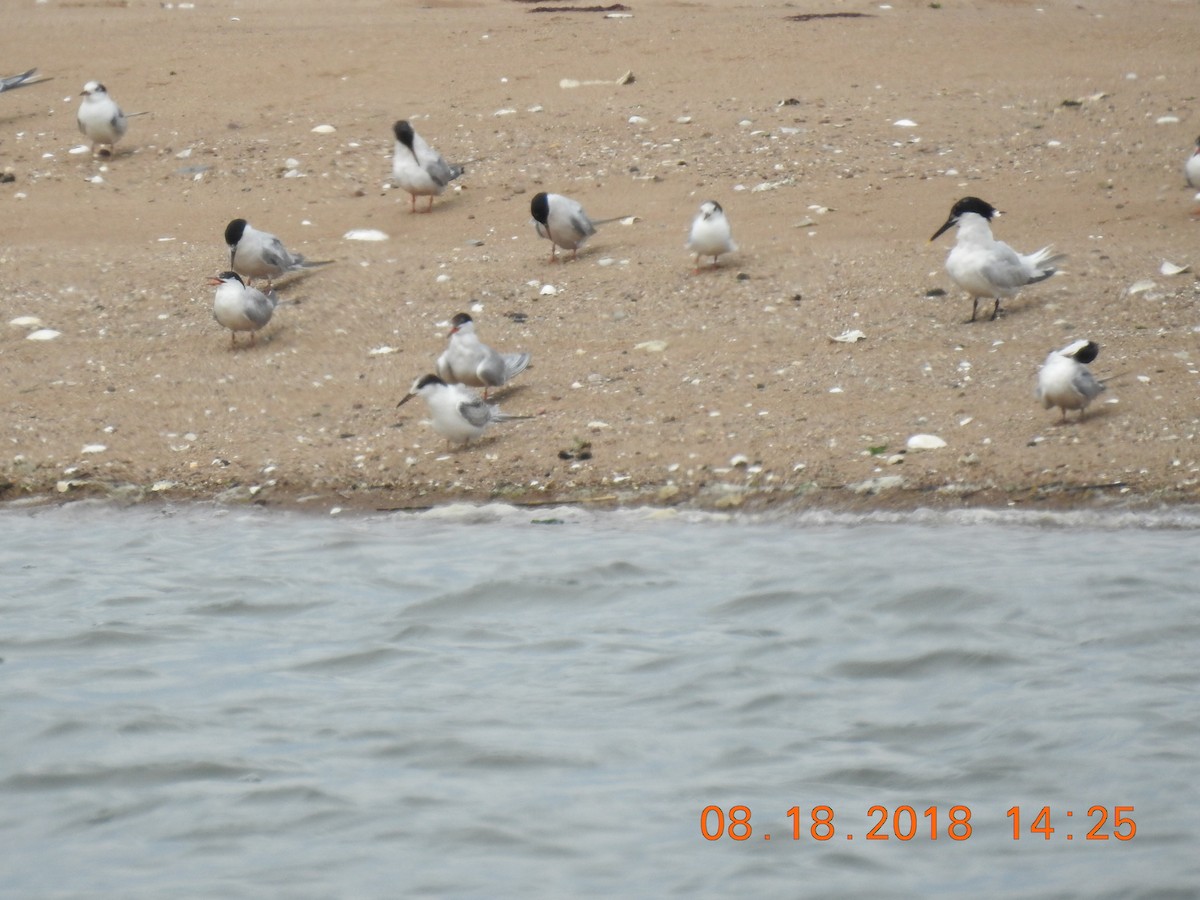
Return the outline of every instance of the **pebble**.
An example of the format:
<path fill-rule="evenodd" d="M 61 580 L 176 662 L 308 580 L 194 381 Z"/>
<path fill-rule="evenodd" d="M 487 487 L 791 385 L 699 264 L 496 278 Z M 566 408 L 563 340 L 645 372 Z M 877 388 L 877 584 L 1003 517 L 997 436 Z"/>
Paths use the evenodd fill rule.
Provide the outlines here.
<path fill-rule="evenodd" d="M 946 442 L 938 436 L 930 434 L 917 434 L 908 438 L 906 444 L 907 450 L 927 450 L 940 449 L 947 446 Z"/>
<path fill-rule="evenodd" d="M 389 239 L 389 236 L 383 231 L 376 229 L 352 229 L 344 234 L 343 239 L 347 240 L 364 241 L 384 241 Z"/>

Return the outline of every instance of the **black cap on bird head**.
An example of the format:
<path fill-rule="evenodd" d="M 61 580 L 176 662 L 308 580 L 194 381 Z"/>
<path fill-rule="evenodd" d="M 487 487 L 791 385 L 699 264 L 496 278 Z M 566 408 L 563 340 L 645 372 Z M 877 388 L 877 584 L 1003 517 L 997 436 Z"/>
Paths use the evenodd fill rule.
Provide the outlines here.
<path fill-rule="evenodd" d="M 548 194 L 545 192 L 540 192 L 533 197 L 531 203 L 531 214 L 534 219 L 546 226 L 549 212 L 549 207 Z"/>
<path fill-rule="evenodd" d="M 470 315 L 459 312 L 451 320 L 452 327 L 451 332 L 452 334 L 457 331 L 464 325 L 473 321 Z"/>
<path fill-rule="evenodd" d="M 248 224 L 247 220 L 243 218 L 235 218 L 229 222 L 224 231 L 224 236 L 226 244 L 231 247 L 235 246 L 241 239 Z"/>
<path fill-rule="evenodd" d="M 397 404 L 397 408 L 403 405 L 416 396 L 421 389 L 430 385 L 440 385 L 445 386 L 446 384 L 441 378 L 434 374 L 427 374 L 417 379 L 414 383 L 408 394 Z"/>
<path fill-rule="evenodd" d="M 399 120 L 393 124 L 393 132 L 396 139 L 411 149 L 415 132 L 407 120 Z"/>
<path fill-rule="evenodd" d="M 963 215 L 969 213 L 978 214 L 986 220 L 990 220 L 1000 215 L 1000 211 L 982 199 L 972 196 L 968 196 L 959 200 L 954 204 L 946 221 L 934 234 L 929 241 L 934 240 L 950 228 L 957 224 Z"/>

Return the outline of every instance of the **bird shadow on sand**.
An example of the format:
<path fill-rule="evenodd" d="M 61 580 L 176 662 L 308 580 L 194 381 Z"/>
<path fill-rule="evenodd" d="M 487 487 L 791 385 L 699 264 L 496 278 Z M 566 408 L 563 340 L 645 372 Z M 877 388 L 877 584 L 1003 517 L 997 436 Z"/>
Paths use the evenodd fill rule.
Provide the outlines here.
<path fill-rule="evenodd" d="M 266 335 L 258 334 L 253 342 L 247 337 L 240 337 L 233 341 L 226 344 L 226 350 L 231 353 L 262 351 L 273 349 L 271 345 L 275 344 L 280 335 L 281 329 L 277 329 Z"/>
<path fill-rule="evenodd" d="M 1050 427 L 1082 426 L 1086 427 L 1096 420 L 1103 420 L 1110 416 L 1112 411 L 1107 404 L 1088 409 L 1086 415 L 1081 418 L 1078 413 L 1071 413 L 1065 418 L 1060 416 L 1050 423 Z"/>
<path fill-rule="evenodd" d="M 273 287 L 277 292 L 290 291 L 296 286 L 304 283 L 319 272 L 319 268 L 311 268 L 289 273 L 273 281 Z M 303 297 L 298 297 L 285 302 L 299 304 Z M 327 264 L 333 264 L 336 260 L 322 261 L 321 269 Z"/>

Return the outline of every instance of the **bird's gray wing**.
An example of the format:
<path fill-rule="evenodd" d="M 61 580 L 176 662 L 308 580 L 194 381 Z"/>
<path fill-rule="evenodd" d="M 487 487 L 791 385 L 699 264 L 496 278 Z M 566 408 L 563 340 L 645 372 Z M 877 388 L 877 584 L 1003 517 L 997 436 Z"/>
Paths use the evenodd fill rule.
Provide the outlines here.
<path fill-rule="evenodd" d="M 267 295 L 256 289 L 250 288 L 245 311 L 248 319 L 260 328 L 266 325 L 272 317 L 273 312 L 277 302 L 277 295 L 274 291 Z"/>
<path fill-rule="evenodd" d="M 459 412 L 470 424 L 476 427 L 482 427 L 492 420 L 492 408 L 481 398 L 476 398 L 472 400 L 462 402 L 459 406 Z"/>
<path fill-rule="evenodd" d="M 1075 374 L 1072 381 L 1072 385 L 1080 394 L 1090 399 L 1093 399 L 1106 389 L 1105 385 L 1094 378 L 1091 372 L 1085 368 L 1080 368 Z"/>
<path fill-rule="evenodd" d="M 20 74 L 11 76 L 0 77 L 0 93 L 22 86 L 28 82 L 38 70 L 34 68 Z"/>
<path fill-rule="evenodd" d="M 498 352 L 489 347 L 484 347 L 483 359 L 476 368 L 476 373 L 480 379 L 490 386 L 501 386 L 507 381 L 505 360 Z"/>
<path fill-rule="evenodd" d="M 263 242 L 262 253 L 263 260 L 269 264 L 282 270 L 286 270 L 301 262 L 303 258 L 294 257 L 284 246 L 278 237 L 271 236 L 270 240 Z"/>
<path fill-rule="evenodd" d="M 504 371 L 504 381 L 510 380 L 525 370 L 531 359 L 530 353 L 509 353 L 502 355 Z"/>
<path fill-rule="evenodd" d="M 596 230 L 591 220 L 582 212 L 573 213 L 570 217 L 571 224 L 576 233 L 583 237 L 594 235 Z"/>
<path fill-rule="evenodd" d="M 1005 289 L 1013 289 L 1018 288 L 1028 283 L 1030 279 L 1030 274 L 1024 265 L 1020 256 L 1006 244 L 1000 243 L 993 259 L 989 260 L 981 269 L 983 276 L 992 284 Z"/>
<path fill-rule="evenodd" d="M 430 177 L 441 187 L 446 187 L 452 180 L 460 175 L 462 171 L 460 167 L 450 167 L 439 154 L 431 152 L 430 157 L 422 162 L 422 166 Z"/>

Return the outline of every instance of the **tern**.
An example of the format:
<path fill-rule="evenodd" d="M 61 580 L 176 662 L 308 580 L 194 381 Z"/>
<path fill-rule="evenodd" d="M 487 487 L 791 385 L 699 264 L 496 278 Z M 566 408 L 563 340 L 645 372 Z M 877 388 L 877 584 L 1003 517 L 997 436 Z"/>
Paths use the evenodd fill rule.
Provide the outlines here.
<path fill-rule="evenodd" d="M 730 225 L 720 204 L 715 201 L 704 201 L 692 222 L 687 247 L 696 255 L 696 271 L 700 271 L 700 258 L 711 256 L 713 260 L 713 268 L 717 268 L 719 255 L 738 250 L 732 239 Z"/>
<path fill-rule="evenodd" d="M 475 331 L 475 326 L 471 316 L 465 313 L 458 313 L 452 319 L 448 346 L 438 359 L 436 365 L 436 373 L 444 382 L 464 384 L 484 388 L 483 399 L 487 400 L 489 388 L 502 386 L 525 370 L 531 359 L 530 353 L 501 353 L 481 342 Z"/>
<path fill-rule="evenodd" d="M 557 246 L 572 251 L 572 259 L 576 258 L 577 252 L 591 235 L 595 234 L 596 227 L 627 217 L 619 216 L 601 220 L 591 220 L 577 201 L 558 194 L 541 192 L 532 197 L 531 212 L 538 235 L 552 241 L 551 262 L 555 262 Z"/>
<path fill-rule="evenodd" d="M 125 134 L 128 126 L 127 118 L 118 105 L 109 95 L 104 85 L 96 81 L 88 81 L 80 94 L 83 98 L 77 114 L 77 122 L 79 130 L 91 142 L 93 155 L 111 156 L 114 151 L 115 145 Z"/>
<path fill-rule="evenodd" d="M 1200 190 L 1200 136 L 1195 141 L 1195 146 L 1185 162 L 1184 172 L 1188 185 L 1194 189 Z"/>
<path fill-rule="evenodd" d="M 464 173 L 464 165 L 449 165 L 438 152 L 431 148 L 423 138 L 415 132 L 408 121 L 400 120 L 393 125 L 395 140 L 393 159 L 393 177 L 398 186 L 410 193 L 411 212 L 417 212 L 416 201 L 417 196 L 429 196 L 426 212 L 431 212 L 434 197 L 443 193 L 449 183 Z"/>
<path fill-rule="evenodd" d="M 273 285 L 273 279 L 288 273 L 327 265 L 330 261 L 307 261 L 303 255 L 290 253 L 276 235 L 255 229 L 243 218 L 236 218 L 229 222 L 224 231 L 225 241 L 230 250 L 230 268 L 247 279 L 266 278 L 270 289 Z"/>
<path fill-rule="evenodd" d="M 1085 365 L 1096 359 L 1099 352 L 1099 344 L 1089 340 L 1077 340 L 1058 350 L 1051 352 L 1046 358 L 1039 371 L 1036 395 L 1046 409 L 1056 406 L 1060 408 L 1065 423 L 1068 408 L 1080 410 L 1079 420 L 1083 419 L 1087 405 L 1107 387 L 1096 379 Z"/>
<path fill-rule="evenodd" d="M 417 379 L 406 396 L 397 405 L 397 409 L 416 396 L 420 396 L 425 400 L 431 415 L 431 424 L 435 431 L 452 443 L 466 444 L 473 438 L 480 436 L 490 424 L 530 417 L 505 414 L 465 387 L 457 384 L 450 385 L 437 375 L 427 374 Z"/>
<path fill-rule="evenodd" d="M 1015 296 L 1024 285 L 1043 281 L 1056 273 L 1056 264 L 1066 256 L 1053 253 L 1049 246 L 1025 256 L 993 237 L 988 220 L 1000 215 L 1000 211 L 977 197 L 965 197 L 955 203 L 946 222 L 930 237 L 931 242 L 953 226 L 958 225 L 956 244 L 947 256 L 945 267 L 953 281 L 967 291 L 973 302 L 971 321 L 975 321 L 979 299 L 987 297 L 994 300 L 992 320 L 997 318 L 1001 299 Z"/>
<path fill-rule="evenodd" d="M 266 294 L 255 288 L 245 285 L 242 279 L 236 272 L 228 271 L 209 279 L 208 283 L 217 287 L 214 298 L 213 314 L 217 322 L 231 331 L 231 347 L 236 346 L 236 336 L 239 331 L 249 332 L 251 345 L 256 344 L 256 332 L 268 324 L 278 303 L 278 298 L 274 291 Z"/>

